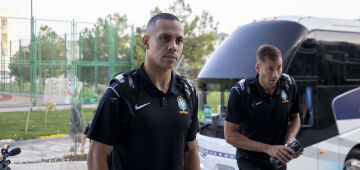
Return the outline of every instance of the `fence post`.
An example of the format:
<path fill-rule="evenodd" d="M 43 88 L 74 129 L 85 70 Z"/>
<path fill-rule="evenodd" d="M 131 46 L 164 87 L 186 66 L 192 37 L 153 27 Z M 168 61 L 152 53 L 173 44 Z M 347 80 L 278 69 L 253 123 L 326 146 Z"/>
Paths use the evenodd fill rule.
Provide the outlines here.
<path fill-rule="evenodd" d="M 0 42 L 0 69 L 1 67 L 0 71 L 1 83 L 0 81 L 1 85 L 1 91 L 4 91 L 5 89 L 5 69 L 3 65 L 5 65 L 4 62 L 3 55 L 4 57 L 3 53 L 4 55 L 3 48 L 3 42 Z"/>
<path fill-rule="evenodd" d="M 11 62 L 12 54 L 11 56 L 12 52 L 12 42 L 10 39 L 10 43 L 9 56 L 9 63 L 13 63 Z M 12 92 L 12 83 L 13 85 L 12 79 L 12 75 L 13 74 L 9 73 L 10 79 L 10 92 Z"/>
<path fill-rule="evenodd" d="M 134 35 L 135 37 L 134 32 L 134 24 L 132 24 L 131 29 L 132 29 L 131 32 L 131 47 L 130 62 L 130 69 L 131 71 L 134 67 L 134 63 L 133 65 L 134 61 L 135 46 L 135 42 Z"/>
<path fill-rule="evenodd" d="M 64 38 L 64 61 L 65 59 L 64 66 L 64 77 L 67 78 L 67 63 L 68 65 L 67 61 L 68 63 L 67 58 L 67 48 L 66 43 L 67 45 L 66 41 L 67 43 L 67 36 L 65 33 Z"/>
<path fill-rule="evenodd" d="M 94 84 L 95 94 L 97 94 L 98 96 L 97 90 L 98 92 L 97 88 L 98 82 L 98 64 L 97 66 L 98 62 L 98 36 L 99 30 L 100 29 L 96 28 L 95 33 L 94 48 L 94 55 L 96 64 L 95 67 L 95 76 L 94 80 L 95 86 Z"/>

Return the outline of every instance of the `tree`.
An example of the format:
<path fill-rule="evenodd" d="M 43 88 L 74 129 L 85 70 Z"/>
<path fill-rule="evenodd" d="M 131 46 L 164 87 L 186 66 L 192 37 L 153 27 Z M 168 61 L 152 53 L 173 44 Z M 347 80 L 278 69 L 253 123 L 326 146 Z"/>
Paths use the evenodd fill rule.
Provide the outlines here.
<path fill-rule="evenodd" d="M 69 128 L 69 134 L 74 141 L 74 147 L 73 145 L 70 149 L 70 151 L 74 151 L 76 156 L 77 146 L 81 139 L 81 135 L 83 131 L 85 128 L 85 121 L 83 115 L 82 105 L 82 101 L 79 96 L 79 95 L 74 94 L 72 97 L 70 113 L 70 122 L 71 124 Z"/>
<path fill-rule="evenodd" d="M 35 40 L 36 62 L 37 64 L 41 62 L 45 63 L 53 60 L 65 60 L 64 45 L 64 39 L 58 36 L 52 28 L 48 26 L 41 26 Z M 15 75 L 19 84 L 21 77 L 25 83 L 30 81 L 30 64 L 26 64 L 30 62 L 30 44 L 25 46 L 20 46 L 18 51 L 12 56 L 12 59 L 9 65 L 10 73 L 13 77 Z M 52 66 L 50 62 L 49 64 L 38 67 L 37 73 L 41 73 L 43 80 L 50 77 L 55 77 L 64 74 L 64 67 L 60 66 L 56 67 Z"/>
<path fill-rule="evenodd" d="M 182 57 L 184 57 L 183 62 L 179 63 L 180 64 L 176 69 L 181 73 L 191 79 L 196 78 L 200 70 L 205 62 L 205 57 L 209 55 L 213 51 L 216 42 L 217 28 L 218 24 L 213 18 L 208 11 L 202 11 L 201 15 L 196 15 L 192 17 L 192 10 L 189 4 L 187 4 L 182 0 L 177 0 L 172 4 L 164 11 L 157 7 L 154 8 L 151 12 L 151 16 L 158 14 L 162 12 L 168 12 L 173 14 L 179 18 L 184 26 L 184 47 Z M 139 59 L 143 59 L 145 54 L 145 50 L 142 44 L 141 34 L 145 34 L 145 26 L 137 28 L 135 39 L 135 57 L 139 63 Z"/>
<path fill-rule="evenodd" d="M 145 49 L 142 43 L 142 37 L 145 32 L 145 26 L 141 26 L 143 27 L 137 27 L 135 33 L 135 47 L 134 62 L 134 66 L 137 67 L 139 66 L 144 62 L 145 58 Z"/>
<path fill-rule="evenodd" d="M 127 24 L 127 19 L 126 15 L 120 15 L 116 13 L 112 15 L 108 15 L 105 19 L 99 18 L 93 29 L 85 29 L 82 33 L 82 37 L 80 41 L 81 47 L 81 56 L 80 61 L 96 61 L 96 57 L 98 61 L 106 62 L 109 61 L 109 57 L 114 57 L 115 62 L 125 62 L 130 61 L 131 49 L 131 36 L 129 32 L 130 28 Z M 85 81 L 88 83 L 94 83 L 94 71 L 95 71 L 93 66 L 88 66 L 86 67 L 81 67 L 81 81 Z M 98 76 L 100 79 L 99 81 L 107 84 L 109 80 L 108 81 L 108 76 L 109 66 L 104 66 L 100 67 Z M 126 71 L 131 68 L 116 68 L 115 71 Z M 95 47 L 96 43 L 98 45 Z M 112 62 L 110 60 L 109 64 Z"/>

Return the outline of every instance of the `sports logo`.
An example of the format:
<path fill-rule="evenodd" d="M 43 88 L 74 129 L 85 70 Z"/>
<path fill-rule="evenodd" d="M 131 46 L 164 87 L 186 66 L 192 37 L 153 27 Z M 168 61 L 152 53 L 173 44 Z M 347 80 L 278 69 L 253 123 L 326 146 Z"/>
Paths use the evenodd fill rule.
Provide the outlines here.
<path fill-rule="evenodd" d="M 148 102 L 148 103 L 138 106 L 136 103 L 135 108 L 135 110 L 139 110 L 144 107 L 150 104 L 152 102 Z"/>
<path fill-rule="evenodd" d="M 180 110 L 179 113 L 184 114 L 188 114 L 187 110 L 186 112 L 187 106 L 186 101 L 182 96 L 178 96 L 177 99 L 178 105 Z"/>
<path fill-rule="evenodd" d="M 288 102 L 288 98 L 286 93 L 285 90 L 282 90 L 281 93 L 282 103 L 287 103 Z"/>

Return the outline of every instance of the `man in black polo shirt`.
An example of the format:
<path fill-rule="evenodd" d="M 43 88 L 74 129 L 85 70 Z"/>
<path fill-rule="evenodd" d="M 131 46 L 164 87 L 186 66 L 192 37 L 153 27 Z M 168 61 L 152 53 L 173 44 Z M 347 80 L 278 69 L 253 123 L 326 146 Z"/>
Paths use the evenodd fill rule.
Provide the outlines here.
<path fill-rule="evenodd" d="M 240 170 L 269 170 L 274 169 L 269 160 L 270 156 L 278 158 L 281 162 L 287 163 L 294 158 L 290 155 L 295 151 L 283 145 L 294 141 L 300 127 L 299 106 L 299 101 L 296 90 L 296 85 L 294 79 L 287 75 L 282 73 L 282 57 L 279 49 L 271 45 L 266 44 L 259 47 L 257 54 L 256 70 L 258 73 L 257 77 L 242 80 L 233 87 L 230 94 L 228 102 L 228 111 L 226 117 L 224 132 L 226 141 L 237 148 L 236 154 L 238 165 Z M 286 169 L 285 165 L 282 169 Z M 288 124 L 290 119 L 290 125 Z"/>
<path fill-rule="evenodd" d="M 178 18 L 171 14 L 163 13 L 152 17 L 148 23 L 146 29 L 146 33 L 143 38 L 143 44 L 146 50 L 146 55 L 145 62 L 137 69 L 125 74 L 120 74 L 115 77 L 110 86 L 106 91 L 100 102 L 88 133 L 88 137 L 93 140 L 91 141 L 88 157 L 88 167 L 90 170 L 95 169 L 108 169 L 107 162 L 107 157 L 111 152 L 115 146 L 119 148 L 122 169 L 127 170 L 179 170 L 190 169 L 199 170 L 200 166 L 196 140 L 196 134 L 198 131 L 197 108 L 197 98 L 195 88 L 184 78 L 174 74 L 172 70 L 179 58 L 183 48 L 183 42 L 184 34 L 183 27 Z M 132 114 L 131 119 L 123 119 L 123 116 L 130 113 Z M 126 135 L 122 135 L 125 128 Z M 129 123 L 127 127 L 122 126 Z"/>

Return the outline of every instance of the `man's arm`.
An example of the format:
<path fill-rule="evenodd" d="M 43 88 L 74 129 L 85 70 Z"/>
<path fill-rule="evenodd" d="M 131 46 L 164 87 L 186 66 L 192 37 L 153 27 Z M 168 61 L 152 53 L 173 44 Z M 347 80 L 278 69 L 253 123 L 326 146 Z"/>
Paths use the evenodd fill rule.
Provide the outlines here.
<path fill-rule="evenodd" d="M 197 142 L 198 141 L 195 140 L 187 142 L 189 149 L 188 151 L 184 153 L 184 169 L 187 170 L 200 170 L 200 161 L 198 152 L 197 147 Z"/>
<path fill-rule="evenodd" d="M 300 117 L 299 113 L 295 113 L 297 114 L 291 114 L 290 117 L 291 122 L 289 127 L 288 134 L 288 138 L 286 143 L 290 143 L 295 140 L 295 138 L 298 132 L 299 132 L 301 121 L 300 122 Z"/>
<path fill-rule="evenodd" d="M 114 147 L 109 145 L 104 144 L 95 140 L 92 140 L 90 144 L 90 146 L 87 161 L 88 170 L 105 170 L 109 169 L 107 163 L 107 157 L 112 151 Z"/>
<path fill-rule="evenodd" d="M 81 144 L 81 148 L 80 149 L 81 153 L 84 153 L 84 147 L 86 140 L 87 137 L 86 134 L 82 134 Z"/>
<path fill-rule="evenodd" d="M 288 153 L 294 153 L 294 151 L 288 147 L 281 145 L 270 145 L 266 144 L 256 141 L 252 140 L 241 134 L 240 134 L 238 130 L 240 126 L 239 124 L 234 123 L 227 121 L 225 121 L 224 128 L 224 134 L 226 142 L 232 145 L 246 150 L 266 153 L 271 156 L 278 158 L 281 162 L 286 163 L 293 159 L 291 155 Z"/>

